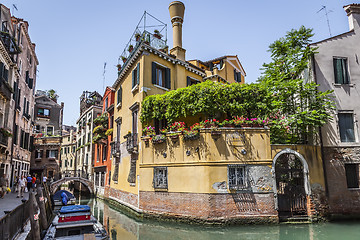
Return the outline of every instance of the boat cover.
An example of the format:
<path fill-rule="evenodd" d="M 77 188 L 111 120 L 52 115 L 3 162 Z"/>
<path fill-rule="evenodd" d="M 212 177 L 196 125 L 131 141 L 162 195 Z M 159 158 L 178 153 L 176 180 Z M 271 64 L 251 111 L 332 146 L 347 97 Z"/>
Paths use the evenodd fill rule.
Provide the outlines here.
<path fill-rule="evenodd" d="M 64 191 L 68 197 L 68 199 L 73 199 L 76 197 L 73 194 L 68 191 L 64 190 L 60 190 L 56 192 L 53 196 L 53 200 L 57 200 L 61 202 L 62 198 L 61 199 L 61 195 Z"/>
<path fill-rule="evenodd" d="M 70 213 L 81 212 L 88 212 L 90 211 L 90 207 L 86 205 L 71 205 L 69 206 L 64 206 L 60 209 L 59 213 L 62 214 Z"/>

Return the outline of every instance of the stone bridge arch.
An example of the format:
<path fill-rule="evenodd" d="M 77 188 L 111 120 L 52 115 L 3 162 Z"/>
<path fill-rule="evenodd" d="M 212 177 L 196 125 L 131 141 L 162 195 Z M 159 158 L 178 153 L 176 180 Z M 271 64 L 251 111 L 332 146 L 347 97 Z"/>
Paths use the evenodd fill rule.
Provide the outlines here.
<path fill-rule="evenodd" d="M 59 187 L 63 184 L 67 182 L 76 181 L 81 183 L 86 186 L 89 190 L 92 195 L 94 193 L 94 189 L 93 182 L 92 182 L 85 178 L 79 177 L 64 177 L 50 184 L 50 190 L 51 194 L 54 194 L 58 188 Z"/>

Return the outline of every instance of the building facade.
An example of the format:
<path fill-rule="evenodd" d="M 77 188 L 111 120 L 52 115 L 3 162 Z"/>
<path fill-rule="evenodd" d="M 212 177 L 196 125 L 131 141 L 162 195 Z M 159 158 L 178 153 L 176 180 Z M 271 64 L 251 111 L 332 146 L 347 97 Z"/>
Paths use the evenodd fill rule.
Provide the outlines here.
<path fill-rule="evenodd" d="M 329 213 L 334 216 L 360 214 L 360 204 L 359 200 L 360 192 L 359 184 L 360 146 L 360 139 L 358 122 L 360 113 L 360 107 L 357 103 L 360 98 L 359 92 L 360 76 L 359 60 L 360 52 L 359 44 L 360 42 L 360 4 L 351 4 L 343 7 L 348 17 L 350 31 L 344 33 L 312 44 L 317 50 L 312 62 L 313 76 L 315 82 L 320 85 L 319 90 L 323 91 L 332 90 L 336 109 L 331 122 L 322 127 L 321 132 L 323 147 L 323 154 L 327 179 L 328 196 L 329 206 Z"/>
<path fill-rule="evenodd" d="M 94 154 L 93 132 L 94 128 L 94 119 L 101 115 L 102 109 L 102 102 L 101 104 L 102 96 L 95 91 L 93 92 L 84 91 L 80 98 L 80 116 L 76 123 L 77 125 L 77 133 L 76 137 L 77 141 L 76 156 L 77 156 L 75 169 L 78 176 L 92 180 L 93 178 Z"/>
<path fill-rule="evenodd" d="M 96 119 L 95 124 L 98 126 L 94 128 L 93 142 L 95 142 L 94 169 L 94 183 L 95 191 L 99 196 L 103 196 L 105 192 L 105 188 L 107 188 L 110 186 L 111 172 L 111 144 L 113 140 L 113 126 L 114 118 L 113 114 L 114 110 L 114 105 L 115 91 L 112 87 L 107 87 L 104 94 L 103 98 L 102 115 Z"/>
<path fill-rule="evenodd" d="M 61 176 L 64 177 L 68 176 L 72 176 L 75 174 L 76 158 L 76 129 L 75 131 L 71 130 L 70 132 L 63 132 L 62 139 L 60 155 L 60 168 Z"/>
<path fill-rule="evenodd" d="M 1 4 L 1 39 L 3 44 L 2 57 L 4 57 L 4 66 L 2 66 L 2 74 L 4 79 L 8 78 L 7 82 L 3 80 L 2 89 L 8 88 L 10 84 L 12 91 L 12 99 L 5 104 L 3 111 L 5 110 L 4 126 L 6 131 L 11 129 L 12 136 L 8 141 L 10 140 L 10 149 L 6 150 L 8 157 L 4 158 L 6 163 L 1 165 L 1 169 L 7 173 L 10 179 L 10 184 L 13 184 L 13 180 L 17 176 L 28 174 L 30 170 L 31 144 L 31 135 L 33 124 L 33 114 L 35 100 L 36 68 L 39 63 L 35 51 L 35 44 L 31 42 L 28 32 L 29 23 L 25 20 L 11 16 L 9 9 Z M 9 53 L 6 56 L 5 52 Z"/>
<path fill-rule="evenodd" d="M 34 111 L 35 113 L 34 141 L 31 162 L 31 172 L 40 176 L 46 176 L 49 178 L 59 178 L 60 154 L 59 155 L 62 138 L 62 127 L 64 103 L 58 104 L 56 98 L 52 99 L 42 91 L 38 91 L 35 100 L 36 102 Z"/>

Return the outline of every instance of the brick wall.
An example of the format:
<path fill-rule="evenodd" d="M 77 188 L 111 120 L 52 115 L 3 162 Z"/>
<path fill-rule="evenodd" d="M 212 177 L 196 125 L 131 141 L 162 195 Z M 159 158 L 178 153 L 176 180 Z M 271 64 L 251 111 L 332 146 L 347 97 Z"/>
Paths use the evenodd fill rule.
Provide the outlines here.
<path fill-rule="evenodd" d="M 277 221 L 277 212 L 274 208 L 274 200 L 272 194 L 234 193 L 236 194 L 211 194 L 189 193 L 148 192 L 140 192 L 140 208 L 147 212 L 155 214 L 164 214 L 168 216 L 190 218 L 209 221 L 215 220 L 225 220 L 237 218 L 242 218 L 246 217 L 261 221 Z"/>
<path fill-rule="evenodd" d="M 351 214 L 360 216 L 360 189 L 356 190 L 349 190 L 347 186 L 345 168 L 345 163 L 360 163 L 360 147 L 335 148 L 327 147 L 324 150 L 324 159 L 326 167 L 327 178 L 329 194 L 329 213 L 339 215 L 337 214 L 344 215 Z"/>
<path fill-rule="evenodd" d="M 138 196 L 135 194 L 119 190 L 112 188 L 106 188 L 105 191 L 105 197 L 110 198 L 114 198 L 120 202 L 121 203 L 130 205 L 134 207 L 137 207 L 138 203 Z"/>

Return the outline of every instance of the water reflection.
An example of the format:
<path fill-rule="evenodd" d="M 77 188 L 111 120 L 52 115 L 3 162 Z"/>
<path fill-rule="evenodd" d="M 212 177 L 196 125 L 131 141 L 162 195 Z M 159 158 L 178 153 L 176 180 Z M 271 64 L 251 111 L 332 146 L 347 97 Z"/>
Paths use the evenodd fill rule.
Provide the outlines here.
<path fill-rule="evenodd" d="M 77 196 L 79 203 L 89 205 L 92 209 L 93 214 L 106 228 L 112 240 L 121 239 L 130 239 L 163 240 L 167 239 L 184 240 L 192 239 L 201 240 L 217 240 L 222 239 L 231 240 L 235 239 L 256 240 L 318 240 L 360 239 L 360 222 L 309 224 L 285 225 L 287 224 L 266 226 L 240 226 L 222 227 L 190 225 L 175 223 L 160 222 L 147 220 L 139 221 L 127 216 L 110 206 L 105 202 L 99 199 L 94 199 L 82 196 Z"/>

